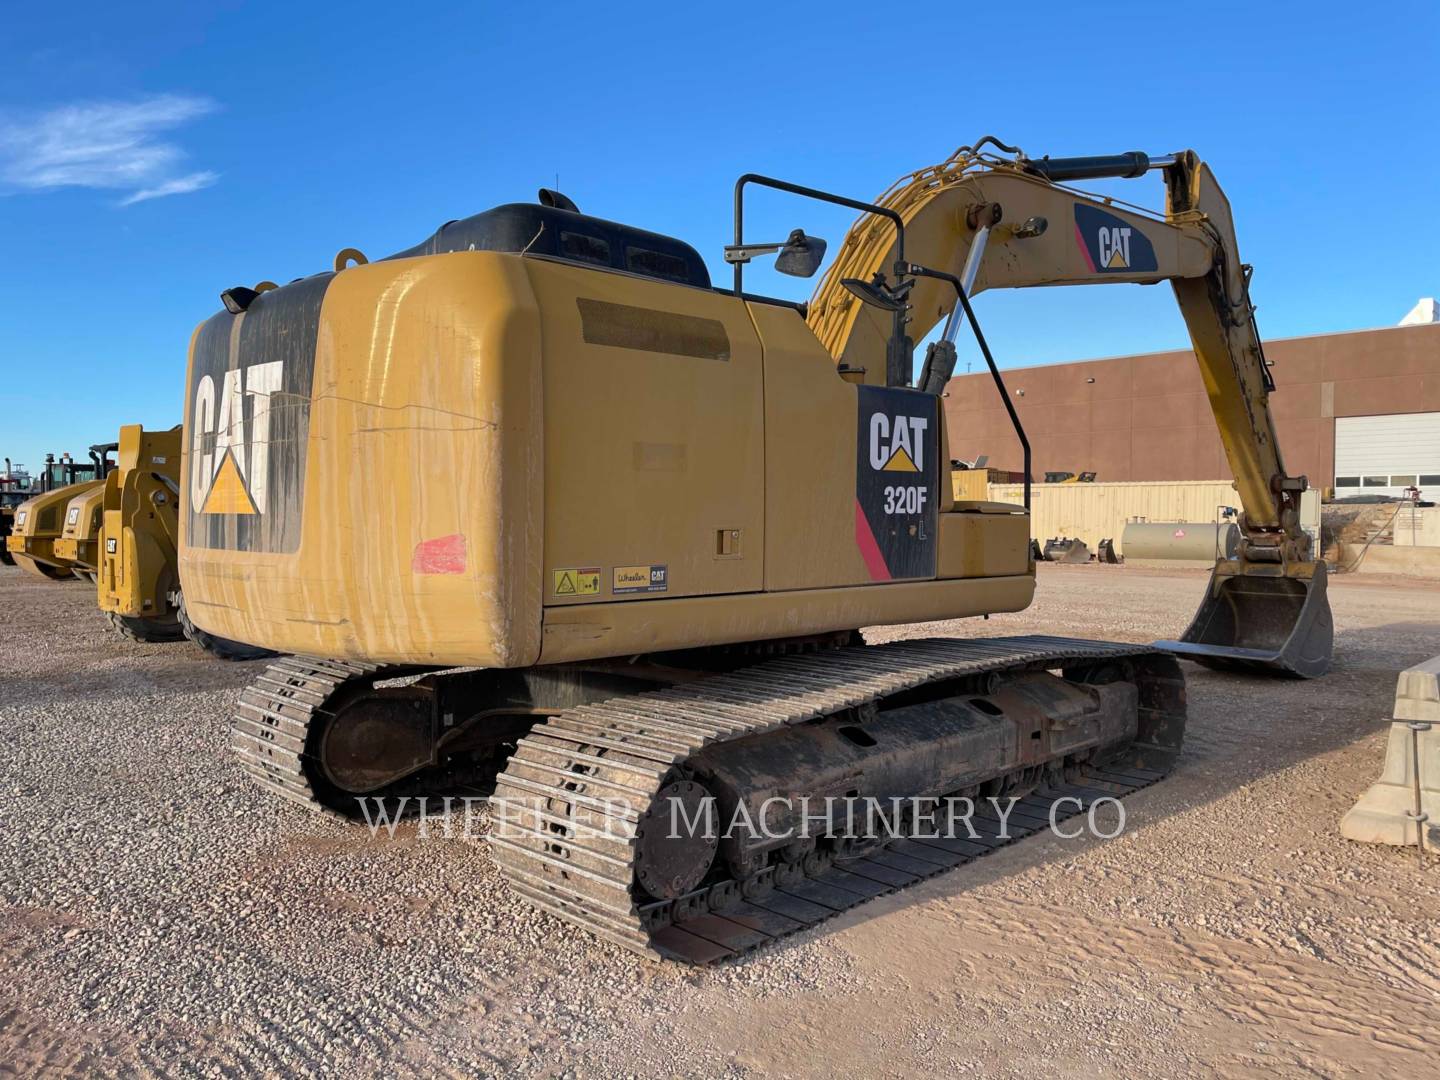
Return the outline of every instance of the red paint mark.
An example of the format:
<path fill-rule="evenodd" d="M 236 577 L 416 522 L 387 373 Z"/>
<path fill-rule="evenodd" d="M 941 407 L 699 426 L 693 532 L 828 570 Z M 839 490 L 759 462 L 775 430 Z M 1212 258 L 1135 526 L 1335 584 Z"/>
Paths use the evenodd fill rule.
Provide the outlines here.
<path fill-rule="evenodd" d="M 861 505 L 857 498 L 855 505 L 855 538 L 872 580 L 879 581 L 890 581 L 892 576 Z"/>
<path fill-rule="evenodd" d="M 465 572 L 467 559 L 466 540 L 462 533 L 423 541 L 415 546 L 412 557 L 412 572 L 418 574 L 461 574 Z"/>
<path fill-rule="evenodd" d="M 1075 224 L 1075 236 L 1086 265 L 1091 273 L 1096 273 L 1096 268 L 1083 237 L 1079 224 Z"/>

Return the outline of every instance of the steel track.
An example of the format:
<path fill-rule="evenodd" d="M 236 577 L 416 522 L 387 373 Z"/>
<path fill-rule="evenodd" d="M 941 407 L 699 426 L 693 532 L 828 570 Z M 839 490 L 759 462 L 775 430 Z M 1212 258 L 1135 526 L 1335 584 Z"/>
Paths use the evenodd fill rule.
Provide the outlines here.
<path fill-rule="evenodd" d="M 1095 799 L 1123 797 L 1164 777 L 1177 747 L 1136 745 L 1124 760 L 1112 759 L 1080 782 L 1033 793 L 1016 804 L 1003 833 L 998 817 L 976 814 L 972 823 L 978 837 L 899 839 L 860 858 L 833 862 L 816 858 L 772 864 L 746 882 L 718 881 L 673 900 L 653 901 L 635 884 L 636 833 L 663 787 L 686 777 L 685 760 L 706 746 L 773 731 L 939 682 L 986 674 L 1124 660 L 1136 667 L 1143 724 L 1148 712 L 1176 734 L 1183 727 L 1184 683 L 1174 659 L 1148 647 L 1042 636 L 975 640 L 929 639 L 787 656 L 697 681 L 561 711 L 531 729 L 496 780 L 489 844 L 500 872 L 519 895 L 564 920 L 637 952 L 701 965 L 727 959 L 810 927 L 862 903 L 958 866 L 1047 827 L 1052 799 L 1070 797 L 1056 821 L 1084 812 Z M 307 766 L 309 735 L 337 693 L 359 681 L 386 677 L 389 669 L 364 663 L 291 656 L 276 660 L 243 692 L 232 722 L 230 747 L 253 780 L 272 792 L 309 808 L 354 817 L 313 784 Z"/>
<path fill-rule="evenodd" d="M 312 725 L 325 705 L 345 685 L 356 679 L 372 679 L 384 670 L 377 665 L 286 655 L 275 661 L 243 691 L 231 724 L 230 748 L 240 764 L 256 783 L 280 796 L 313 809 L 340 814 L 313 786 L 304 761 Z"/>
<path fill-rule="evenodd" d="M 700 965 L 723 960 L 812 926 L 865 901 L 958 866 L 1048 826 L 1051 800 L 1068 795 L 1081 801 L 1078 808 L 1056 815 L 1058 822 L 1083 811 L 1096 799 L 1121 797 L 1161 779 L 1175 750 L 1137 746 L 1130 760 L 1091 772 L 1083 783 L 1039 791 L 1017 803 L 1004 831 L 998 817 L 974 817 L 977 838 L 901 839 L 862 858 L 829 863 L 822 859 L 773 864 L 746 882 L 720 881 L 673 900 L 651 901 L 635 885 L 635 850 L 644 815 L 633 808 L 649 806 L 667 785 L 684 776 L 685 758 L 716 742 L 762 734 L 937 682 L 996 672 L 1125 659 L 1140 668 L 1141 712 L 1169 709 L 1168 725 L 1183 724 L 1183 681 L 1173 660 L 1145 647 L 1039 636 L 971 641 L 932 639 L 785 658 L 681 686 L 567 710 L 538 725 L 521 743 L 497 781 L 490 841 L 495 860 L 513 888 L 543 910 L 635 951 Z"/>

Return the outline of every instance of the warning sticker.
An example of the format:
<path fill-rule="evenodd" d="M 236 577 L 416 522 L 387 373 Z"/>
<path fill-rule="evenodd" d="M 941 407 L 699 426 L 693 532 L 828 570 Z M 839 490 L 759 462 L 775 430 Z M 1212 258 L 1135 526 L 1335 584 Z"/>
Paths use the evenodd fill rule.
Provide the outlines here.
<path fill-rule="evenodd" d="M 666 592 L 668 588 L 667 565 L 648 564 L 632 566 L 614 567 L 612 578 L 612 593 L 617 594 Z"/>
<path fill-rule="evenodd" d="M 552 571 L 553 581 L 553 591 L 556 596 L 594 595 L 600 592 L 600 567 L 559 569 Z"/>
<path fill-rule="evenodd" d="M 80 515 L 80 507 L 70 507 L 67 513 L 66 524 L 72 526 L 78 523 Z"/>

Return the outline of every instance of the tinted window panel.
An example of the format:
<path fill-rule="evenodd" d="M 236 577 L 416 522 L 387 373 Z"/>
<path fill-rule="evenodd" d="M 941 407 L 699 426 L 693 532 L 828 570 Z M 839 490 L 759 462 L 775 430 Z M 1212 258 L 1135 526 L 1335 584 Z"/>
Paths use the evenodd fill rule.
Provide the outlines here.
<path fill-rule="evenodd" d="M 627 250 L 627 268 L 632 272 L 665 278 L 686 283 L 689 279 L 688 268 L 684 259 L 668 254 L 630 246 Z"/>
<path fill-rule="evenodd" d="M 611 264 L 610 246 L 604 239 L 580 233 L 562 231 L 560 235 L 562 256 L 568 258 L 607 266 Z"/>

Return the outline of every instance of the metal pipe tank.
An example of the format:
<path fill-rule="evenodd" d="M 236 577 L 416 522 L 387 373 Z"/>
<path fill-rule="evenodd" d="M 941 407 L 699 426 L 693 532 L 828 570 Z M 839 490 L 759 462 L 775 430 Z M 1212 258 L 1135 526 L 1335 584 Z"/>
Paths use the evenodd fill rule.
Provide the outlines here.
<path fill-rule="evenodd" d="M 1132 522 L 1125 525 L 1122 535 L 1122 553 L 1127 561 L 1138 559 L 1185 561 L 1212 564 L 1220 557 L 1235 559 L 1239 538 L 1239 529 L 1234 523 L 1178 522 Z"/>

